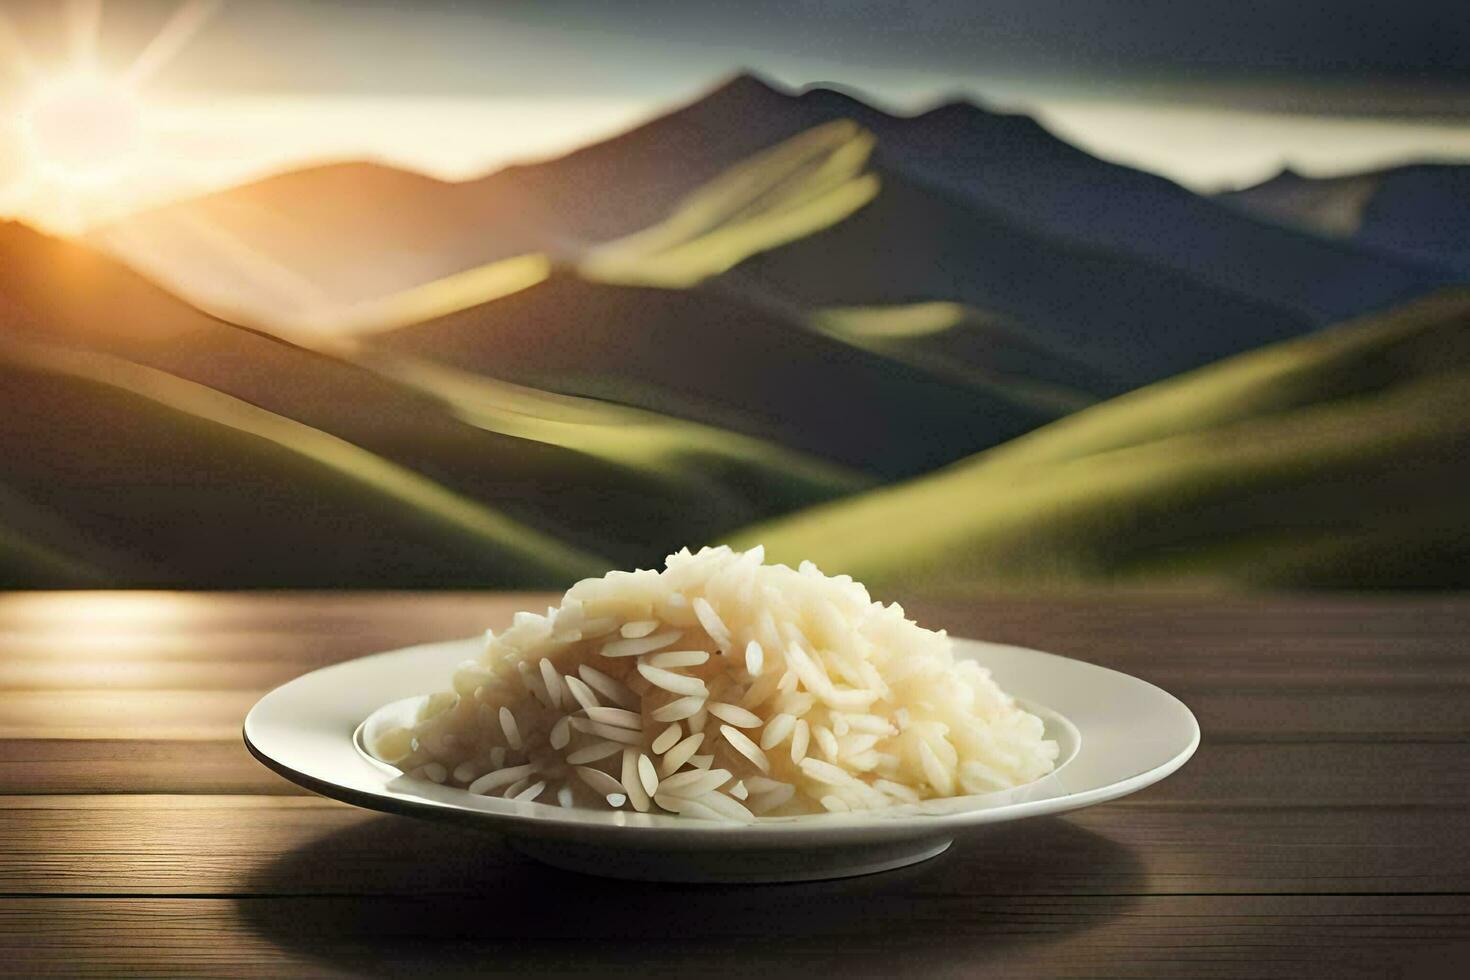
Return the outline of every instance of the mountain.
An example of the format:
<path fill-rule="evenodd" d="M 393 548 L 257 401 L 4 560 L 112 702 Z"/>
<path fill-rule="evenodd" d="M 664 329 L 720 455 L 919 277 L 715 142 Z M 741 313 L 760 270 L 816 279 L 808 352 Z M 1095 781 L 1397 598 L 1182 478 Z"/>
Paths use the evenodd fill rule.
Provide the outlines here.
<path fill-rule="evenodd" d="M 599 281 L 684 288 L 703 283 L 724 295 L 758 302 L 826 327 L 830 335 L 856 340 L 851 330 L 832 332 L 833 308 L 863 307 L 870 328 L 885 308 L 893 319 L 920 310 L 962 305 L 973 314 L 958 328 L 970 341 L 944 345 L 946 358 L 932 344 L 922 362 L 940 376 L 991 377 L 1010 386 L 1071 384 L 1076 396 L 1115 394 L 1256 346 L 1313 330 L 1311 319 L 1272 304 L 1256 301 L 1145 260 L 1037 233 L 1002 212 L 912 180 L 873 162 L 876 138 L 849 120 L 817 126 L 734 164 L 683 198 L 680 206 L 658 223 L 590 250 L 578 268 Z"/>
<path fill-rule="evenodd" d="M 134 215 L 94 231 L 91 240 L 201 306 L 233 320 L 308 335 L 335 331 L 353 307 L 479 266 L 530 253 L 547 253 L 560 260 L 573 260 L 591 245 L 654 224 L 684 196 L 729 164 L 809 127 L 798 118 L 765 112 L 763 95 L 777 93 L 744 75 L 688 105 L 623 134 L 550 161 L 508 167 L 477 180 L 449 183 L 375 164 L 342 163 L 294 171 Z"/>
<path fill-rule="evenodd" d="M 1220 199 L 1251 213 L 1356 243 L 1383 253 L 1443 267 L 1449 275 L 1462 279 L 1470 276 L 1470 166 L 1446 164 L 1415 164 L 1375 171 L 1324 178 L 1305 177 L 1288 169 L 1259 185 L 1220 195 Z"/>
<path fill-rule="evenodd" d="M 818 125 L 735 161 L 697 187 L 681 171 L 677 206 L 632 234 L 588 249 L 574 268 L 548 260 L 525 288 L 491 295 L 490 301 L 465 307 L 453 282 L 470 273 L 413 288 L 429 312 L 439 291 L 456 297 L 443 316 L 374 335 L 362 348 L 431 366 L 465 372 L 507 384 L 618 404 L 724 429 L 886 478 L 910 476 L 1009 439 L 1085 404 L 1255 346 L 1308 332 L 1315 325 L 1307 316 L 1243 296 L 1139 258 L 1034 232 L 1001 211 L 912 180 L 871 161 L 876 138 L 848 119 Z M 972 312 L 939 345 L 875 344 L 835 325 L 850 306 L 891 317 L 932 303 L 957 304 Z M 677 135 L 686 131 L 679 123 L 731 101 L 749 101 L 749 86 L 736 83 L 697 105 L 649 125 Z M 559 161 L 569 187 L 588 181 L 596 163 L 639 131 Z M 782 106 L 799 102 L 759 87 Z M 734 153 L 735 139 L 726 135 L 721 157 Z M 652 195 L 618 194 L 645 204 Z"/>
<path fill-rule="evenodd" d="M 1118 252 L 1170 269 L 1256 301 L 1276 305 L 1324 324 L 1403 301 L 1451 281 L 1437 268 L 1382 255 L 1235 212 L 1155 174 L 1101 160 L 1060 139 L 1028 116 L 993 113 L 964 100 L 947 103 L 910 119 L 893 119 L 840 92 L 818 89 L 803 96 L 821 117 L 846 114 L 879 136 L 878 159 L 917 181 L 997 210 L 1037 232 L 1093 248 Z"/>
<path fill-rule="evenodd" d="M 1320 323 L 1392 304 L 1445 282 L 1443 270 L 1257 219 L 1152 175 L 1097 159 L 1053 136 L 1030 119 L 954 102 L 914 117 L 894 116 L 837 91 L 818 88 L 794 95 L 743 74 L 691 103 L 623 134 L 552 160 L 507 168 L 483 178 L 454 185 L 371 165 L 340 165 L 287 174 L 125 219 L 95 232 L 93 240 L 206 308 L 245 322 L 304 333 L 358 330 L 352 308 L 418 284 L 519 255 L 544 254 L 558 262 L 574 262 L 594 246 L 655 224 L 730 166 L 802 132 L 836 120 L 851 119 L 877 137 L 876 162 L 902 179 L 1003 216 L 1009 224 L 1087 251 L 1113 252 Z M 915 299 L 941 302 L 955 297 L 927 295 Z"/>
<path fill-rule="evenodd" d="M 790 243 L 748 258 L 722 278 L 730 293 L 769 295 L 808 311 L 843 306 L 898 306 L 943 299 L 1012 319 L 1031 342 L 1094 371 L 1096 389 L 1111 395 L 1260 345 L 1304 334 L 1315 326 L 1305 315 L 1220 288 L 1162 265 L 1034 232 L 1003 213 L 953 196 L 878 166 L 874 168 L 880 188 L 873 200 L 845 220 Z"/>
<path fill-rule="evenodd" d="M 63 399 L 78 416 L 107 401 L 127 408 L 103 429 L 125 449 L 132 439 L 129 415 L 169 416 L 169 422 L 138 423 L 138 432 L 159 425 L 200 428 L 188 408 L 262 420 L 308 457 L 350 461 L 348 469 L 393 473 L 394 487 L 412 486 L 410 511 L 427 501 L 515 528 L 514 537 L 540 541 L 546 554 L 585 554 L 621 564 L 656 561 L 670 548 L 868 485 L 861 475 L 753 439 L 610 405 L 480 384 L 469 399 L 450 372 L 417 371 L 411 362 L 378 357 L 349 360 L 313 351 L 206 316 L 92 249 L 46 237 L 14 224 L 0 226 L 0 327 L 13 370 L 28 379 L 4 391 L 13 457 L 0 470 L 0 487 L 40 506 L 69 499 L 88 523 L 117 504 L 201 530 L 224 490 L 202 472 L 190 507 L 179 508 L 193 477 L 160 464 L 152 471 L 126 467 L 105 478 L 103 461 L 129 458 L 93 449 L 98 473 L 88 473 L 84 441 L 62 416 L 35 408 Z M 427 572 L 397 573 L 394 566 L 333 564 L 356 547 L 341 531 L 355 519 L 349 511 L 324 515 L 312 498 L 338 482 L 360 494 L 362 481 L 335 465 L 307 480 L 275 461 L 250 481 L 265 503 L 254 517 L 237 516 L 230 533 L 249 536 L 255 548 L 277 548 L 278 564 L 198 568 L 196 582 L 424 582 Z M 479 541 L 480 561 L 464 562 L 460 543 L 444 548 L 439 567 L 446 583 L 552 581 L 547 572 Z M 294 520 L 298 511 L 318 519 L 316 534 L 275 528 L 272 515 Z M 112 526 L 151 537 L 150 519 L 119 516 Z M 168 411 L 146 401 L 153 385 L 164 386 Z M 24 451 L 29 441 L 45 442 L 65 458 Z M 27 406 L 26 397 L 53 387 L 64 391 Z M 151 554 L 160 537 L 120 551 Z M 554 566 L 559 570 L 594 567 L 591 558 Z M 380 539 L 394 524 L 389 521 L 363 541 Z"/>
<path fill-rule="evenodd" d="M 539 234 L 525 212 L 468 184 L 455 184 L 373 163 L 339 163 L 293 171 L 137 214 L 93 232 L 89 239 L 203 308 L 234 321 L 312 334 L 359 304 L 507 256 L 505 241 L 532 242 Z"/>
<path fill-rule="evenodd" d="M 734 537 L 740 546 L 763 543 L 772 559 L 790 562 L 808 559 L 829 570 L 847 572 L 885 590 L 964 591 L 1098 583 L 1222 587 L 1438 587 L 1470 585 L 1470 519 L 1462 493 L 1470 468 L 1470 291 L 1449 291 L 1383 314 L 1245 354 L 1097 406 L 931 475 L 756 526 Z"/>
<path fill-rule="evenodd" d="M 1090 373 L 1056 350 L 1032 341 L 1025 327 L 978 314 L 947 325 L 943 340 L 875 336 L 873 312 L 818 311 L 814 315 L 776 295 L 718 279 L 707 289 L 698 284 L 753 257 L 849 222 L 883 193 L 877 177 L 865 171 L 872 137 L 847 121 L 816 127 L 742 162 L 685 197 L 682 205 L 656 225 L 593 251 L 576 266 L 548 266 L 541 282 L 481 305 L 462 306 L 458 292 L 449 289 L 442 316 L 363 339 L 362 349 L 416 358 L 418 364 L 471 372 L 498 385 L 517 384 L 568 395 L 589 396 L 750 435 L 889 478 L 920 472 L 996 443 L 1092 401 L 1110 382 L 1091 371 L 1092 390 L 1065 389 L 1066 382 Z M 440 289 L 432 284 L 421 288 L 425 311 Z"/>
<path fill-rule="evenodd" d="M 609 400 L 744 433 L 890 478 L 909 476 L 992 446 L 1089 403 L 1246 349 L 1312 330 L 1310 320 L 1141 261 L 1036 235 L 999 214 L 869 165 L 873 137 L 848 121 L 815 127 L 738 162 L 685 195 L 680 206 L 654 225 L 591 250 L 583 261 L 517 293 L 367 339 L 368 349 L 393 351 L 549 391 Z M 913 333 L 914 317 L 949 310 L 947 321 Z"/>
<path fill-rule="evenodd" d="M 1214 287 L 1324 323 L 1407 299 L 1445 282 L 1442 272 L 1255 219 L 1155 175 L 1101 160 L 1054 136 L 1028 116 L 993 112 L 968 102 L 951 102 L 915 116 L 895 116 L 842 92 L 818 86 L 792 94 L 749 74 L 736 77 L 698 100 L 624 134 L 543 163 L 506 170 L 477 182 L 477 187 L 514 186 L 525 201 L 560 201 L 559 209 L 536 204 L 566 230 L 562 242 L 602 242 L 649 225 L 731 165 L 807 129 L 846 118 L 876 136 L 875 162 L 912 182 L 1003 215 L 1013 225 L 1090 250 L 1111 251 L 1187 275 Z"/>

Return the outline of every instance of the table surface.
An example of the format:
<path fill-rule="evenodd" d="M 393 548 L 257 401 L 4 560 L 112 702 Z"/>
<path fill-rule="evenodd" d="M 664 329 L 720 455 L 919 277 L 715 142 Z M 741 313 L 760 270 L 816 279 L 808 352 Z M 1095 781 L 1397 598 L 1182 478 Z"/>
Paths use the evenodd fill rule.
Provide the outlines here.
<path fill-rule="evenodd" d="M 18 974 L 274 975 L 526 972 L 738 974 L 824 968 L 857 975 L 1154 976 L 1425 976 L 1470 965 L 1470 598 L 1224 598 L 1109 596 L 912 604 L 910 614 L 956 633 L 1046 649 L 1128 671 L 1170 689 L 1194 708 L 1205 732 L 1199 754 L 1174 777 L 1124 800 L 1067 815 L 1008 824 L 960 838 L 946 856 L 910 869 L 840 882 L 761 886 L 668 886 L 607 881 L 543 869 L 510 853 L 496 836 L 353 809 L 300 791 L 253 761 L 239 739 L 242 716 L 263 691 L 314 667 L 395 646 L 466 635 L 506 623 L 515 609 L 545 607 L 544 595 L 70 593 L 0 595 L 0 959 Z"/>

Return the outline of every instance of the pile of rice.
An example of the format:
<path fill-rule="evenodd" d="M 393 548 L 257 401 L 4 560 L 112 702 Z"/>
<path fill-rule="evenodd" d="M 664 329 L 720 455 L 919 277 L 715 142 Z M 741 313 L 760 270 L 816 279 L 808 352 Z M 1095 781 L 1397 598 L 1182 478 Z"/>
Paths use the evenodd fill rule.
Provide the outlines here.
<path fill-rule="evenodd" d="M 847 576 L 827 577 L 807 562 L 798 569 L 764 564 L 762 548 L 740 553 L 721 547 L 671 555 L 664 571 L 615 572 L 579 582 L 544 616 L 520 612 L 504 633 L 488 635 L 484 654 L 459 666 L 451 690 L 430 697 L 414 726 L 388 730 L 371 746 L 376 755 L 416 777 L 517 800 L 674 813 L 700 818 L 750 821 L 760 816 L 879 808 L 939 797 L 994 791 L 1029 782 L 1051 771 L 1058 751 L 1037 717 L 1019 708 L 975 662 L 953 658 L 949 637 L 909 622 L 900 606 L 873 603 L 864 587 Z"/>

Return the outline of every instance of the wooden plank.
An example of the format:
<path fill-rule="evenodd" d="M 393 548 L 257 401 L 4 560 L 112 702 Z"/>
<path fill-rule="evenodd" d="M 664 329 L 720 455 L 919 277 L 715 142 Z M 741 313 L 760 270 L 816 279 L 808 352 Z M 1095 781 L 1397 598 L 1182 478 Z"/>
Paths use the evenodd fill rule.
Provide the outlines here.
<path fill-rule="evenodd" d="M 0 647 L 10 660 L 65 664 L 70 661 L 120 664 L 141 663 L 211 664 L 236 661 L 281 661 L 293 663 L 326 663 L 416 643 L 481 635 L 486 621 L 477 619 L 478 628 L 468 627 L 451 631 L 445 625 L 410 615 L 408 626 L 400 622 L 398 629 L 367 623 L 356 628 L 331 622 L 307 624 L 298 629 L 189 630 L 156 628 L 147 624 L 94 630 L 59 629 L 0 632 Z"/>
<path fill-rule="evenodd" d="M 72 899 L 38 898 L 0 900 L 0 956 L 21 975 L 163 975 L 220 976 L 384 974 L 471 975 L 530 972 L 559 974 L 742 976 L 812 970 L 863 976 L 1031 976 L 1368 977 L 1442 975 L 1470 950 L 1470 899 L 1463 896 L 1309 896 L 1051 897 L 999 898 L 929 891 L 927 868 L 838 882 L 767 888 L 710 889 L 602 882 L 530 868 L 504 879 L 497 893 L 472 898 Z"/>
<path fill-rule="evenodd" d="M 244 717 L 263 691 L 103 691 L 84 690 L 63 692 L 0 691 L 0 739 L 43 738 L 57 739 L 230 740 L 238 740 Z"/>
<path fill-rule="evenodd" d="M 1470 688 L 1400 689 L 1372 690 L 1185 687 L 1173 689 L 1195 712 L 1207 737 L 1226 740 L 1366 738 L 1436 740 L 1470 739 Z M 0 739 L 45 738 L 53 739 L 237 740 L 244 716 L 265 690 L 81 690 L 69 691 L 0 691 Z"/>
<path fill-rule="evenodd" d="M 1168 689 L 1192 708 L 1206 738 L 1229 741 L 1347 739 L 1465 740 L 1470 737 L 1470 688 L 1442 687 L 1428 690 L 1300 688 L 1217 688 L 1182 685 Z"/>
<path fill-rule="evenodd" d="M 206 593 L 130 591 L 126 592 L 59 592 L 11 593 L 0 595 L 0 642 L 29 635 L 59 636 L 66 632 L 80 639 L 139 633 L 189 635 L 197 638 L 238 631 L 259 631 L 325 638 L 344 636 L 403 637 L 406 643 L 425 633 L 446 638 L 477 633 L 487 626 L 508 623 L 514 610 L 546 606 L 555 596 L 549 593 L 327 592 Z"/>
<path fill-rule="evenodd" d="M 1080 596 L 984 596 L 962 602 L 923 600 L 905 602 L 911 615 L 934 628 L 1021 645 L 1043 643 L 1073 655 L 1111 651 L 1194 661 L 1324 654 L 1345 658 L 1393 651 L 1405 657 L 1461 650 L 1470 624 L 1470 599 L 1451 596 L 1173 596 L 1153 594 L 1104 593 Z M 549 593 L 81 593 L 16 593 L 0 596 L 0 648 L 41 653 L 110 642 L 122 654 L 147 647 L 138 637 L 151 637 L 161 650 L 208 652 L 200 638 L 255 636 L 382 649 L 398 644 L 469 635 L 506 623 L 514 610 L 543 608 L 556 597 Z"/>
<path fill-rule="evenodd" d="M 513 866 L 524 864 L 495 835 L 405 818 L 383 816 L 314 798 L 245 796 L 0 797 L 0 894 L 483 895 Z M 932 887 L 992 896 L 1052 894 L 1085 895 L 1236 893 L 1409 893 L 1470 892 L 1470 815 L 1459 809 L 1223 809 L 1202 811 L 1113 805 L 966 834 L 930 880 Z"/>
<path fill-rule="evenodd" d="M 1470 744 L 1459 742 L 1437 743 L 1328 742 L 1318 743 L 1229 743 L 1209 740 L 1209 735 L 1194 758 L 1174 775 L 1130 798 L 1152 804 L 1195 807 L 1465 806 L 1470 805 Z"/>
<path fill-rule="evenodd" d="M 1470 744 L 1459 742 L 1232 742 L 1208 737 L 1195 758 L 1180 771 L 1134 798 L 1155 805 L 1209 807 L 1394 806 L 1470 806 Z M 49 739 L 45 740 L 0 740 L 0 794 L 111 793 L 305 793 L 258 764 L 239 741 Z"/>
<path fill-rule="evenodd" d="M 240 739 L 230 741 L 29 739 L 25 740 L 0 740 L 0 794 L 103 793 L 303 794 L 307 793 L 270 771 L 251 757 Z"/>
<path fill-rule="evenodd" d="M 193 657 L 173 656 L 157 645 L 134 656 L 122 657 L 87 649 L 18 651 L 16 644 L 0 644 L 0 691 L 131 690 L 267 690 L 311 670 L 377 651 L 366 644 L 298 644 L 253 639 L 202 651 Z M 1154 655 L 1114 652 L 1095 658 L 1095 662 L 1140 676 L 1171 691 L 1190 690 L 1365 691 L 1470 690 L 1470 657 L 1462 653 L 1412 656 L 1383 652 L 1348 659 L 1320 653 L 1309 656 L 1299 651 L 1285 658 L 1278 651 L 1269 658 L 1233 658 L 1212 662 L 1189 663 Z"/>
<path fill-rule="evenodd" d="M 1462 593 L 1343 593 L 1325 592 L 1222 593 L 1100 589 L 1087 592 L 1047 593 L 1000 593 L 948 599 L 931 595 L 904 597 L 874 596 L 883 601 L 900 600 L 911 613 L 935 620 L 951 619 L 964 624 L 984 624 L 995 630 L 1050 622 L 1057 632 L 1163 634 L 1165 624 L 1178 620 L 1200 631 L 1224 633 L 1222 625 L 1250 622 L 1255 630 L 1294 634 L 1301 632 L 1348 638 L 1366 629 L 1425 637 L 1456 632 L 1470 615 L 1470 600 Z"/>
<path fill-rule="evenodd" d="M 949 628 L 952 633 L 1043 649 L 1135 672 L 1182 670 L 1199 679 L 1223 670 L 1233 680 L 1249 680 L 1249 671 L 1276 681 L 1300 671 L 1307 676 L 1339 672 L 1453 669 L 1464 678 L 1466 638 L 1470 633 L 1470 600 L 1462 597 L 1332 596 L 1281 597 L 1126 595 L 1102 595 L 1079 597 L 1000 597 L 968 603 L 906 602 L 910 614 L 927 625 Z"/>
<path fill-rule="evenodd" d="M 543 607 L 552 597 L 544 593 L 484 595 L 287 594 L 202 596 L 164 593 L 55 593 L 0 596 L 0 689 L 60 689 L 108 687 L 195 689 L 263 689 L 306 669 L 394 646 L 475 634 L 487 626 L 503 626 L 515 609 Z M 1470 685 L 1470 657 L 1464 656 L 1470 627 L 1470 601 L 1462 599 L 1257 599 L 1115 596 L 1035 599 L 1008 597 L 970 603 L 918 603 L 909 611 L 922 621 L 961 634 L 1035 646 L 1128 670 L 1172 688 L 1183 684 L 1257 687 Z"/>
<path fill-rule="evenodd" d="M 105 648 L 105 644 L 79 645 L 74 639 L 63 642 L 49 637 L 44 644 L 0 641 L 0 691 L 102 689 L 266 690 L 309 670 L 378 651 L 388 643 L 251 636 L 200 645 L 199 640 L 174 644 L 157 637 L 139 637 L 136 646 Z M 1169 689 L 1377 690 L 1470 689 L 1470 657 L 1465 649 L 1411 652 L 1380 648 L 1350 657 L 1337 652 L 1272 649 L 1268 654 L 1182 657 L 1151 651 L 1119 648 L 1092 652 L 1091 661 L 1143 677 Z"/>
<path fill-rule="evenodd" d="M 306 672 L 350 657 L 350 653 L 340 658 L 324 654 L 296 659 L 251 659 L 251 651 L 242 649 L 238 654 L 214 661 L 104 660 L 88 655 L 70 658 L 15 658 L 0 662 L 0 696 L 7 692 L 65 692 L 81 690 L 136 691 L 245 691 L 259 694 Z"/>
<path fill-rule="evenodd" d="M 1470 604 L 1463 600 L 1241 600 L 1124 597 L 1035 601 L 1011 598 L 987 603 L 937 606 L 916 614 L 936 624 L 1069 653 L 1137 673 L 1191 700 L 1210 737 L 1364 736 L 1463 738 L 1470 705 L 1470 657 L 1464 656 Z M 230 734 L 252 697 L 231 698 L 216 691 L 256 694 L 307 669 L 399 643 L 463 634 L 491 622 L 502 626 L 516 608 L 547 602 L 547 595 L 213 596 L 84 593 L 2 597 L 0 611 L 0 690 L 0 731 L 0 737 L 217 737 Z M 48 692 L 87 691 L 105 687 L 107 696 L 49 697 Z M 152 693 L 208 691 L 204 697 Z"/>

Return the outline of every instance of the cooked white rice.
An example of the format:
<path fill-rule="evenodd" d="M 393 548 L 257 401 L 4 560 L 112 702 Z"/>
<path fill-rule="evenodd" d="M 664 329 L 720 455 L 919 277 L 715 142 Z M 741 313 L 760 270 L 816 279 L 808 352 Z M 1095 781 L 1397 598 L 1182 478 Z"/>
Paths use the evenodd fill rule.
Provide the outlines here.
<path fill-rule="evenodd" d="M 573 806 L 620 807 L 720 820 L 884 807 L 932 798 L 995 791 L 1029 782 L 1052 770 L 1058 750 L 1037 717 L 1019 708 L 974 661 L 955 659 L 947 635 L 919 627 L 896 605 L 881 606 L 848 576 L 826 577 L 813 566 L 764 565 L 760 547 L 742 554 L 721 547 L 671 555 L 664 571 L 617 572 L 576 583 L 546 616 L 518 612 L 509 630 L 488 637 L 484 654 L 459 666 L 451 690 L 430 697 L 414 726 L 387 731 L 372 748 L 380 757 L 414 776 L 480 793 Z"/>

